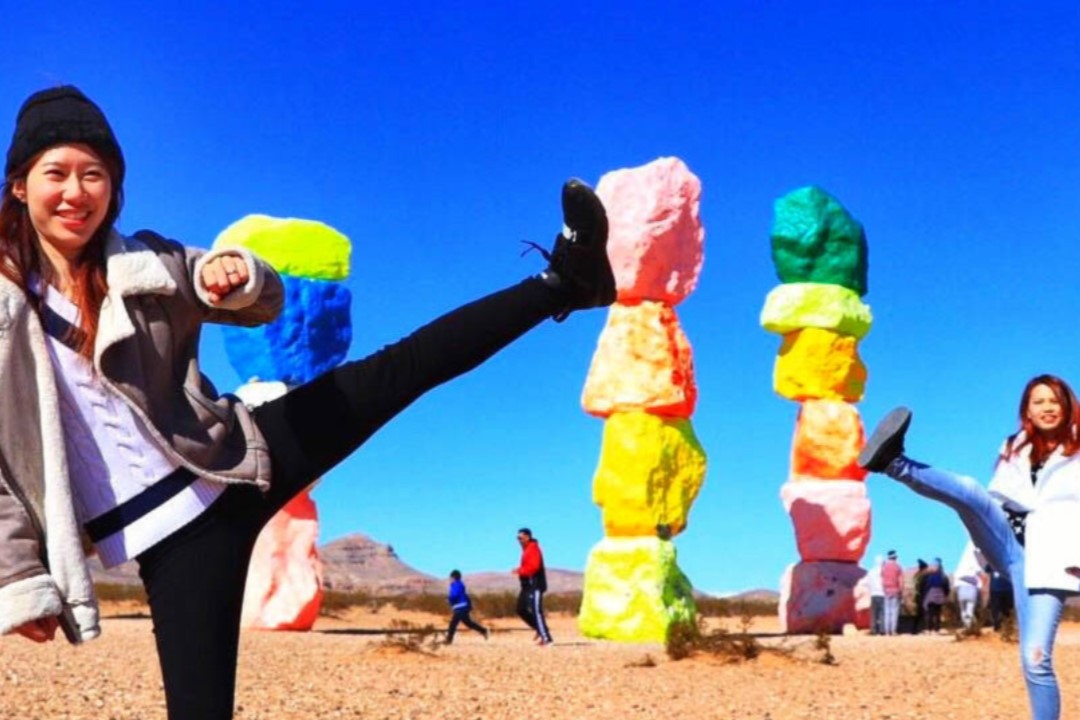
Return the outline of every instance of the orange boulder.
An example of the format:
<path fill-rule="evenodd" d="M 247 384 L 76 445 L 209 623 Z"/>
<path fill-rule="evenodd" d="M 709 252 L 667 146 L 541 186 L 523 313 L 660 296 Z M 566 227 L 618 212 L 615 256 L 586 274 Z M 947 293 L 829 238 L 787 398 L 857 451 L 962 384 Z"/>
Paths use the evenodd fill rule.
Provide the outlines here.
<path fill-rule="evenodd" d="M 791 479 L 797 480 L 804 476 L 814 479 L 832 479 L 863 480 L 868 473 L 857 465 L 857 457 L 865 443 L 864 429 L 858 410 L 850 403 L 834 400 L 807 400 L 802 405 L 799 412 L 792 446 Z"/>
<path fill-rule="evenodd" d="M 674 308 L 658 302 L 643 302 L 636 305 L 617 304 L 611 307 L 588 373 L 581 401 L 586 412 L 603 419 L 615 412 L 641 410 L 652 414 L 689 419 L 694 410 L 697 397 L 691 346 L 680 326 Z"/>

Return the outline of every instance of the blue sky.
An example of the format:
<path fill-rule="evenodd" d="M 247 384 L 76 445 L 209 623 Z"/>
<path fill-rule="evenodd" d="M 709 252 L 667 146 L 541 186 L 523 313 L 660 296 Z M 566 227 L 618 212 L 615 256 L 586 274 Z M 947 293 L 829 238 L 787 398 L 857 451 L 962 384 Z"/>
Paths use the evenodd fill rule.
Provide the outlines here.
<path fill-rule="evenodd" d="M 570 175 L 595 183 L 603 173 L 675 154 L 702 179 L 706 256 L 699 287 L 677 310 L 694 349 L 701 398 L 692 423 L 710 458 L 709 473 L 686 532 L 677 538 L 681 567 L 706 592 L 777 586 L 783 567 L 797 560 L 793 530 L 780 502 L 797 405 L 773 394 L 770 375 L 779 340 L 756 324 L 764 296 L 777 282 L 768 249 L 772 202 L 794 188 L 817 183 L 838 198 L 866 227 L 870 250 L 869 294 L 876 322 L 860 349 L 871 376 L 860 410 L 868 425 L 898 402 L 916 410 L 908 448 L 919 457 L 987 480 L 1000 439 L 1015 428 L 1018 395 L 1028 377 L 1046 370 L 1080 383 L 1080 345 L 1072 334 L 1077 311 L 1080 215 L 1080 7 L 1073 3 L 795 3 L 791 2 L 441 3 L 188 3 L 169 8 L 126 2 L 54 6 L 47 15 L 26 2 L 4 10 L 6 36 L 0 63 L 0 134 L 9 137 L 17 107 L 30 92 L 55 83 L 76 83 L 106 110 L 129 161 L 122 230 L 148 227 L 192 245 L 207 246 L 228 223 L 253 212 L 324 220 L 353 240 L 353 358 L 364 356 L 446 310 L 542 269 L 538 255 L 519 257 L 520 239 L 548 243 L 559 226 L 558 187 Z M 404 560 L 431 574 L 508 569 L 517 563 L 516 528 L 532 526 L 552 566 L 580 569 L 603 529 L 590 492 L 603 423 L 582 413 L 577 401 L 605 313 L 594 311 L 540 327 L 475 372 L 425 396 L 321 482 L 317 490 L 324 542 L 357 530 L 392 544 Z M 869 479 L 874 534 L 866 559 L 895 547 L 906 562 L 939 555 L 952 566 L 966 539 L 953 514 L 880 477 Z M 204 369 L 224 391 L 242 382 L 225 358 L 220 331 L 211 328 L 203 342 Z"/>

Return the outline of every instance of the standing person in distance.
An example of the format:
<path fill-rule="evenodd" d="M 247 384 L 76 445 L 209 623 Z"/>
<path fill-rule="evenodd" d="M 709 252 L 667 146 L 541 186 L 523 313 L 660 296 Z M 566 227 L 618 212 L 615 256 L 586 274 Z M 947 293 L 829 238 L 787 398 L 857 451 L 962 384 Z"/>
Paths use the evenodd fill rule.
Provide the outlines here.
<path fill-rule="evenodd" d="M 867 572 L 867 585 L 871 600 L 871 612 L 870 635 L 885 635 L 885 595 L 881 572 L 884 564 L 884 556 L 876 555 L 873 566 Z"/>
<path fill-rule="evenodd" d="M 881 579 L 885 597 L 884 610 L 884 618 L 885 634 L 891 636 L 897 634 L 900 610 L 902 604 L 904 579 L 903 578 L 903 571 L 898 561 L 896 550 L 888 550 L 887 558 L 881 569 Z"/>

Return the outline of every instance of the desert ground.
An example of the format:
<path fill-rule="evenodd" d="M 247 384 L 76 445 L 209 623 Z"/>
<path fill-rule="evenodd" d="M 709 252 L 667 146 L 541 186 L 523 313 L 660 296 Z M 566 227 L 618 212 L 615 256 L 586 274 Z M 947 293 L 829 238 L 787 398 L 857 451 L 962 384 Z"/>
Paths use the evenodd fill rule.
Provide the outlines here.
<path fill-rule="evenodd" d="M 878 637 L 856 634 L 831 637 L 828 650 L 835 662 L 827 665 L 814 637 L 778 637 L 774 620 L 757 618 L 748 629 L 762 645 L 783 648 L 784 654 L 767 653 L 749 661 L 705 655 L 674 661 L 660 645 L 631 645 L 587 640 L 578 635 L 573 617 L 552 617 L 556 644 L 540 648 L 516 620 L 495 620 L 490 641 L 465 629 L 452 646 L 407 650 L 410 635 L 384 632 L 405 620 L 414 627 L 445 624 L 445 617 L 355 609 L 334 618 L 321 618 L 312 633 L 244 632 L 239 670 L 236 717 L 242 720 L 308 718 L 435 719 L 439 720 L 629 718 L 816 719 L 901 718 L 1014 719 L 1027 717 L 1026 697 L 1018 667 L 1018 647 L 990 634 L 960 642 L 953 635 Z M 107 606 L 102 638 L 73 649 L 62 640 L 40 646 L 16 637 L 0 638 L 0 718 L 35 720 L 152 720 L 166 717 L 150 622 L 142 608 Z M 1054 659 L 1063 684 L 1064 717 L 1080 717 L 1080 624 L 1064 625 Z"/>

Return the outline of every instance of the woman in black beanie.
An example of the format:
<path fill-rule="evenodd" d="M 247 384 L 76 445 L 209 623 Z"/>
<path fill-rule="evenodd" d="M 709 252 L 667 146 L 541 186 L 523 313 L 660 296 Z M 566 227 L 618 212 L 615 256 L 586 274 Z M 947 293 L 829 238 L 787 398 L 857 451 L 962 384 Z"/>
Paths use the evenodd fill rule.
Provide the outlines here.
<path fill-rule="evenodd" d="M 196 250 L 144 230 L 126 238 L 113 227 L 122 205 L 125 160 L 103 112 L 79 90 L 67 85 L 35 93 L 20 108 L 6 160 L 0 211 L 0 526 L 0 630 L 41 642 L 52 640 L 58 627 L 73 644 L 99 635 L 97 604 L 83 550 L 87 539 L 107 566 L 135 558 L 148 595 L 170 719 L 212 720 L 232 717 L 242 596 L 251 549 L 263 524 L 291 498 L 350 454 L 386 422 L 428 390 L 475 367 L 546 318 L 564 319 L 572 310 L 609 305 L 615 298 L 614 278 L 606 254 L 607 220 L 601 203 L 586 185 L 571 179 L 562 190 L 563 227 L 543 273 L 450 312 L 363 360 L 349 362 L 251 412 L 233 396 L 221 396 L 199 371 L 196 348 L 203 322 L 255 325 L 274 319 L 284 299 L 275 271 L 245 249 Z"/>

